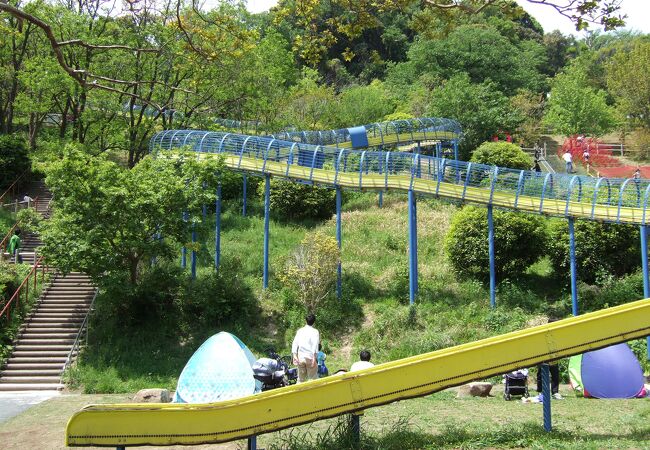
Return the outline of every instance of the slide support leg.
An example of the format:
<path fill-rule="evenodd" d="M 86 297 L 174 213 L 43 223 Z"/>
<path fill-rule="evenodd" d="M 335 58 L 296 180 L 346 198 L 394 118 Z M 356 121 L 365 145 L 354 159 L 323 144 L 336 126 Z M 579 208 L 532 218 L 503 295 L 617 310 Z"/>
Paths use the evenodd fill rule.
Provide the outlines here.
<path fill-rule="evenodd" d="M 489 259 L 490 277 L 490 304 L 492 308 L 496 307 L 496 298 L 495 291 L 496 287 L 495 272 L 495 259 L 494 236 L 493 213 L 493 206 L 489 204 L 487 208 L 488 226 Z"/>
<path fill-rule="evenodd" d="M 247 443 L 247 450 L 257 450 L 257 447 L 256 436 L 252 436 L 248 438 Z"/>
<path fill-rule="evenodd" d="M 577 283 L 577 269 L 576 265 L 575 244 L 574 221 L 574 217 L 569 217 L 568 220 L 569 232 L 570 260 L 571 287 L 572 303 L 572 312 L 574 316 L 578 316 L 578 306 Z"/>
<path fill-rule="evenodd" d="M 543 407 L 543 415 L 544 429 L 548 432 L 552 431 L 551 412 L 551 397 L 550 374 L 549 365 L 545 363 L 541 365 L 542 375 L 542 385 Z"/>
<path fill-rule="evenodd" d="M 193 248 L 191 252 L 191 278 L 193 279 L 197 278 L 196 277 L 197 253 L 193 245 Z M 197 241 L 197 236 L 196 225 L 194 222 L 192 225 L 192 242 L 194 245 Z"/>
<path fill-rule="evenodd" d="M 342 225 L 341 216 L 342 198 L 341 189 L 338 185 L 336 188 L 336 237 L 340 254 L 342 246 Z M 342 299 L 342 265 L 339 259 L 337 270 L 337 298 Z"/>
<path fill-rule="evenodd" d="M 643 286 L 644 294 L 644 298 L 650 298 L 650 281 L 648 265 L 648 256 L 647 237 L 648 227 L 645 225 L 641 225 L 640 228 L 641 252 L 642 258 Z M 650 361 L 650 335 L 647 338 L 647 357 Z"/>
<path fill-rule="evenodd" d="M 264 256 L 263 279 L 263 287 L 265 290 L 268 286 L 269 252 L 269 231 L 270 209 L 270 175 L 266 174 L 265 177 L 265 187 L 264 216 Z"/>
<path fill-rule="evenodd" d="M 216 196 L 217 196 L 215 204 L 215 216 L 216 214 L 215 222 L 215 259 L 214 261 L 215 265 L 215 269 L 218 269 L 220 265 L 221 253 L 221 209 L 222 205 L 221 194 L 221 183 L 219 183 L 217 189 Z"/>
<path fill-rule="evenodd" d="M 247 176 L 245 173 L 243 176 L 243 195 L 242 216 L 246 217 L 247 213 Z"/>
<path fill-rule="evenodd" d="M 358 444 L 360 441 L 360 415 L 354 414 L 354 413 L 350 415 L 350 424 L 353 437 L 355 443 Z"/>
<path fill-rule="evenodd" d="M 408 191 L 408 211 L 409 217 L 408 221 L 409 225 L 409 300 L 410 304 L 414 304 L 415 298 L 417 294 L 418 288 L 417 257 L 417 221 L 416 200 L 415 193 L 411 190 Z"/>

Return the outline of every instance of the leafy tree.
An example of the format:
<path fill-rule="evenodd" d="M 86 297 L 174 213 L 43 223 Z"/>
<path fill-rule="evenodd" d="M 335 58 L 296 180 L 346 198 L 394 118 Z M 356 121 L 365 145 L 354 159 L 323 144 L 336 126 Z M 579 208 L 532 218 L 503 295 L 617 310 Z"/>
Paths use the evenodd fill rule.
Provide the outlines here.
<path fill-rule="evenodd" d="M 302 77 L 296 85 L 290 89 L 285 109 L 285 114 L 284 118 L 285 122 L 295 126 L 298 130 L 311 129 L 327 129 L 331 104 L 334 103 L 335 94 L 332 88 L 319 84 L 319 77 L 317 72 L 313 69 L 305 68 Z"/>
<path fill-rule="evenodd" d="M 288 258 L 285 269 L 279 278 L 282 282 L 296 291 L 301 302 L 308 312 L 316 312 L 319 306 L 330 294 L 336 280 L 338 265 L 340 261 L 340 252 L 336 239 L 323 233 L 319 232 L 305 237 L 294 253 Z"/>
<path fill-rule="evenodd" d="M 590 284 L 606 281 L 608 276 L 622 276 L 630 273 L 638 268 L 640 259 L 639 234 L 638 227 L 627 225 L 602 223 L 581 220 L 575 222 L 574 227 L 576 246 L 577 273 L 580 280 Z M 548 254 L 555 272 L 565 278 L 570 276 L 570 263 L 568 226 L 565 220 L 555 220 L 550 224 Z"/>
<path fill-rule="evenodd" d="M 544 112 L 545 103 L 543 94 L 536 94 L 530 91 L 521 90 L 517 94 L 510 98 L 510 104 L 524 119 L 514 133 L 515 140 L 525 146 L 531 147 L 540 141 L 541 133 L 541 125 Z"/>
<path fill-rule="evenodd" d="M 526 153 L 518 146 L 514 144 L 506 142 L 485 142 L 472 154 L 471 161 L 484 164 L 510 168 L 527 170 L 531 167 L 533 162 L 530 156 Z"/>
<path fill-rule="evenodd" d="M 545 72 L 548 76 L 553 77 L 565 67 L 571 58 L 575 57 L 577 50 L 577 44 L 575 39 L 572 35 L 567 36 L 563 35 L 558 29 L 544 35 L 543 39 L 543 43 L 546 49 L 547 63 Z"/>
<path fill-rule="evenodd" d="M 544 255 L 547 239 L 544 219 L 538 216 L 496 210 L 493 214 L 495 241 L 495 265 L 496 275 L 499 279 L 516 277 L 524 273 L 526 269 Z M 486 280 L 489 276 L 489 254 L 487 242 L 488 231 L 487 220 L 487 212 L 486 208 L 465 207 L 453 216 L 450 229 L 445 239 L 445 251 L 454 271 L 461 276 Z"/>
<path fill-rule="evenodd" d="M 0 135 L 0 187 L 7 187 L 25 171 L 31 167 L 31 163 L 29 158 L 25 140 L 16 135 Z"/>
<path fill-rule="evenodd" d="M 557 75 L 553 83 L 547 110 L 544 120 L 547 124 L 553 126 L 559 132 L 565 135 L 584 134 L 599 136 L 604 134 L 613 129 L 616 124 L 614 111 L 606 104 L 605 92 L 595 90 L 589 86 L 587 77 L 578 64 L 573 64 L 564 72 Z"/>
<path fill-rule="evenodd" d="M 395 107 L 395 103 L 385 88 L 382 82 L 376 80 L 367 86 L 358 86 L 350 88 L 342 92 L 338 98 L 337 104 L 332 108 L 330 124 L 333 128 L 340 128 L 382 121 L 385 116 L 393 112 Z"/>
<path fill-rule="evenodd" d="M 69 146 L 60 160 L 50 163 L 46 181 L 54 196 L 53 216 L 45 224 L 43 232 L 44 252 L 50 263 L 63 271 L 82 270 L 96 279 L 123 277 L 127 283 L 134 285 L 138 283 L 141 265 L 148 264 L 150 258 L 170 256 L 174 253 L 174 243 L 187 243 L 190 223 L 201 223 L 201 204 L 213 202 L 216 183 L 216 173 L 220 168 L 220 163 L 216 158 L 198 162 L 195 157 L 170 157 L 161 155 L 157 158 L 148 157 L 129 171 L 101 157 L 92 158 Z M 183 210 L 191 213 L 188 222 L 182 219 Z M 164 240 L 156 238 L 159 232 Z"/>
<path fill-rule="evenodd" d="M 417 39 L 409 50 L 407 62 L 399 64 L 389 71 L 389 78 L 393 78 L 393 84 L 412 84 L 424 74 L 434 79 L 448 79 L 459 73 L 467 73 L 472 83 L 480 83 L 490 80 L 504 93 L 514 92 L 518 89 L 525 88 L 538 92 L 543 85 L 543 79 L 537 68 L 544 66 L 545 56 L 542 45 L 533 41 L 523 41 L 515 45 L 494 28 L 483 25 L 465 25 L 459 27 L 442 40 Z"/>
<path fill-rule="evenodd" d="M 624 114 L 643 124 L 646 129 L 650 129 L 650 42 L 646 39 L 637 39 L 630 50 L 617 52 L 606 65 L 606 75 L 607 85 L 616 102 L 619 109 Z"/>
<path fill-rule="evenodd" d="M 426 113 L 435 116 L 455 119 L 462 124 L 464 136 L 461 142 L 462 159 L 469 159 L 471 152 L 483 142 L 487 141 L 499 130 L 511 131 L 515 129 L 522 120 L 518 113 L 511 108 L 508 99 L 491 83 L 473 84 L 467 74 L 458 74 L 431 92 Z"/>

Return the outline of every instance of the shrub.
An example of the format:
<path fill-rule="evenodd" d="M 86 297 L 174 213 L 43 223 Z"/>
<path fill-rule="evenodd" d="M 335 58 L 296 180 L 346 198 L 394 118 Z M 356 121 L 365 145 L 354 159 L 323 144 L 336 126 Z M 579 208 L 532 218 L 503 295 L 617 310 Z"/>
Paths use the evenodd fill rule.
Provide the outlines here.
<path fill-rule="evenodd" d="M 31 164 L 28 154 L 28 150 L 25 140 L 15 135 L 5 135 L 0 137 L 0 187 L 7 187 L 21 174 L 26 170 L 30 168 Z"/>
<path fill-rule="evenodd" d="M 506 142 L 484 142 L 479 148 L 475 150 L 470 161 L 483 164 L 509 168 L 526 170 L 530 169 L 533 163 L 531 157 L 527 154 L 518 146 L 514 144 Z"/>
<path fill-rule="evenodd" d="M 575 230 L 577 273 L 579 280 L 591 284 L 604 284 L 610 275 L 619 277 L 633 272 L 640 265 L 640 251 L 638 226 L 600 223 L 591 221 L 575 221 L 574 230 Z M 570 263 L 568 226 L 566 221 L 560 220 L 555 220 L 550 224 L 549 253 L 551 263 L 556 273 L 567 279 L 570 275 Z"/>
<path fill-rule="evenodd" d="M 222 200 L 241 200 L 243 193 L 243 175 L 229 170 L 224 170 L 221 174 L 219 179 L 222 186 Z M 253 176 L 247 176 L 247 196 L 249 196 L 256 191 L 261 183 L 262 178 Z"/>
<path fill-rule="evenodd" d="M 537 216 L 501 211 L 494 211 L 495 255 L 495 269 L 497 278 L 515 278 L 520 275 L 543 255 L 546 247 L 546 236 L 544 220 Z M 453 216 L 450 229 L 445 239 L 445 251 L 454 270 L 458 275 L 485 280 L 489 277 L 489 264 L 487 210 L 483 208 L 465 207 Z"/>
<path fill-rule="evenodd" d="M 298 220 L 309 218 L 320 219 L 329 218 L 335 212 L 336 204 L 335 190 L 320 187 L 287 181 L 273 179 L 271 182 L 270 203 L 271 209 L 274 213 L 289 219 Z M 264 182 L 257 187 L 261 197 L 264 198 Z"/>
<path fill-rule="evenodd" d="M 307 235 L 296 250 L 288 259 L 284 270 L 280 275 L 281 282 L 296 291 L 299 299 L 308 312 L 315 312 L 322 302 L 329 296 L 336 281 L 338 264 L 340 260 L 340 252 L 336 239 L 319 232 L 314 234 Z"/>

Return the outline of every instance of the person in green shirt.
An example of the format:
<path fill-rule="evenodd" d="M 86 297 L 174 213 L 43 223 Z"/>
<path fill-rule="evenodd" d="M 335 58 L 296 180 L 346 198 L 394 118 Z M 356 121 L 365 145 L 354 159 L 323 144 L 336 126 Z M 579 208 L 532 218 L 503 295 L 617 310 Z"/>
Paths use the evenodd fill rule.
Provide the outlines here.
<path fill-rule="evenodd" d="M 21 246 L 21 241 L 20 237 L 21 231 L 20 229 L 16 229 L 9 241 L 7 249 L 10 254 L 14 256 L 14 261 L 17 263 L 22 263 L 22 259 L 19 253 L 19 250 Z"/>

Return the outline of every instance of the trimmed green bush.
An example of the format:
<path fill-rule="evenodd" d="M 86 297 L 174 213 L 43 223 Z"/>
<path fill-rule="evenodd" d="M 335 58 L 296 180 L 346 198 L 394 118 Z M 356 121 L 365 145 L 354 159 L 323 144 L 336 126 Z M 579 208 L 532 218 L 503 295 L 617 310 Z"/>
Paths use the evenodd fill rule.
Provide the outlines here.
<path fill-rule="evenodd" d="M 501 211 L 494 211 L 495 249 L 495 263 L 496 275 L 499 279 L 515 278 L 524 273 L 526 269 L 543 255 L 546 247 L 546 235 L 544 219 L 537 216 Z M 486 208 L 465 207 L 453 216 L 450 230 L 445 239 L 445 249 L 453 270 L 460 276 L 485 280 L 489 277 L 489 262 L 487 212 Z"/>
<path fill-rule="evenodd" d="M 518 169 L 529 170 L 533 164 L 531 157 L 527 154 L 518 146 L 514 144 L 506 142 L 485 142 L 472 153 L 471 161 L 483 164 Z"/>
<path fill-rule="evenodd" d="M 335 191 L 321 187 L 275 179 L 271 179 L 271 185 L 270 206 L 273 213 L 281 217 L 294 220 L 309 219 L 325 219 L 330 218 L 335 211 L 336 203 Z M 258 186 L 259 195 L 264 199 L 264 182 Z"/>
<path fill-rule="evenodd" d="M 577 273 L 579 280 L 589 284 L 603 284 L 611 276 L 619 277 L 631 273 L 639 267 L 640 260 L 639 231 L 637 227 L 629 225 L 600 223 L 591 221 L 575 221 L 575 230 Z M 570 265 L 568 223 L 563 220 L 555 220 L 550 224 L 549 253 L 551 263 L 556 273 L 565 278 L 570 277 Z"/>

